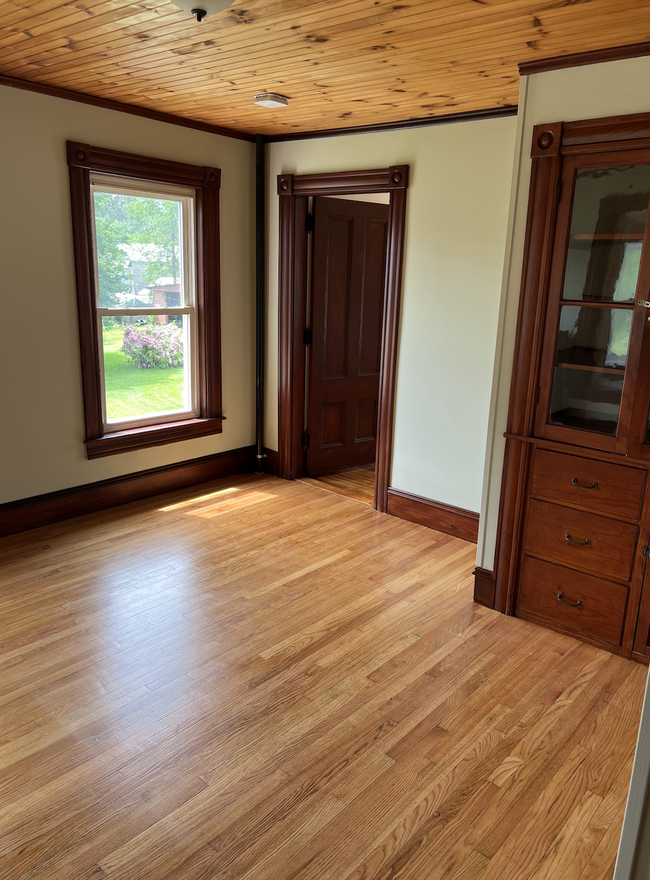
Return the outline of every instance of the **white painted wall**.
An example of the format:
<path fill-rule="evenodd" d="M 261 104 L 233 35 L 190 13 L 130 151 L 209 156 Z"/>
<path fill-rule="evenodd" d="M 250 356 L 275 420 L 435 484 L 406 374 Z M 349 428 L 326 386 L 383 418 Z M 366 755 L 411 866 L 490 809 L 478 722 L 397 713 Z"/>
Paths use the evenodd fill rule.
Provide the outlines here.
<path fill-rule="evenodd" d="M 0 503 L 247 445 L 254 443 L 254 298 L 254 144 L 56 98 L 0 86 L 0 286 L 2 330 L 0 337 Z M 219 435 L 88 461 L 85 452 L 68 176 L 65 142 L 69 139 L 113 149 L 221 168 L 223 369 L 224 431 Z"/>
<path fill-rule="evenodd" d="M 395 428 L 391 487 L 470 510 L 479 510 L 500 290 L 503 265 L 516 120 L 505 118 L 388 132 L 272 144 L 269 148 L 269 233 L 266 446 L 277 450 L 278 224 L 277 174 L 284 173 L 313 173 L 378 168 L 401 164 L 410 165 L 396 401 Z"/>
<path fill-rule="evenodd" d="M 650 58 L 646 57 L 537 74 L 522 80 L 520 97 L 511 212 L 508 227 L 507 251 L 500 310 L 486 456 L 477 563 L 487 569 L 493 569 L 504 447 L 503 433 L 506 425 L 522 267 L 531 168 L 530 149 L 533 127 L 538 124 L 585 119 L 650 111 Z"/>

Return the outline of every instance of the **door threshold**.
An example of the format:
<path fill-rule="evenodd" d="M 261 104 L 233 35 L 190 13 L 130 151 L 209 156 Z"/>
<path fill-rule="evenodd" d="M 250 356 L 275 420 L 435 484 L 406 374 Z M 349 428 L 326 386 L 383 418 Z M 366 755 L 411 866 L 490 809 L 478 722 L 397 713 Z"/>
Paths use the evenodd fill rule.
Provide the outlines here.
<path fill-rule="evenodd" d="M 375 469 L 373 465 L 365 467 L 312 477 L 306 476 L 298 478 L 298 482 L 313 486 L 328 492 L 333 493 L 372 507 L 374 503 Z"/>

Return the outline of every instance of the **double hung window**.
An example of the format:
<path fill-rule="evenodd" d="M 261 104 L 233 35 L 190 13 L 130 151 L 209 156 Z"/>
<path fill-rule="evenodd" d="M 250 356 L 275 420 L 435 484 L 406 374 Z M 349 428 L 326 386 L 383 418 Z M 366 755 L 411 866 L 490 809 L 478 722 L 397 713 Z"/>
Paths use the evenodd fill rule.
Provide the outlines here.
<path fill-rule="evenodd" d="M 218 201 L 219 170 L 138 157 L 76 144 L 68 144 L 68 160 L 70 165 L 87 450 L 90 458 L 221 431 L 220 332 L 219 328 Z"/>

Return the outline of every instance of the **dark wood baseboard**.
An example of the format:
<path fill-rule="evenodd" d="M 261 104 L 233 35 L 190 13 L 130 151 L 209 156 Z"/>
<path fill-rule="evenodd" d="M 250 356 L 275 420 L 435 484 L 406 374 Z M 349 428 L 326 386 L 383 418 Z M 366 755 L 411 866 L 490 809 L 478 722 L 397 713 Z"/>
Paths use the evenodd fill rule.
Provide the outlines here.
<path fill-rule="evenodd" d="M 496 583 L 494 575 L 492 571 L 478 567 L 477 566 L 473 573 L 475 579 L 474 598 L 475 602 L 489 608 L 493 609 L 495 601 Z"/>
<path fill-rule="evenodd" d="M 474 543 L 478 541 L 479 514 L 477 513 L 428 499 L 389 487 L 387 512 L 394 516 L 411 521 Z"/>
<path fill-rule="evenodd" d="M 110 479 L 11 502 L 0 505 L 0 537 L 7 536 L 142 499 L 225 477 L 253 471 L 255 447 L 250 446 L 121 476 Z"/>
<path fill-rule="evenodd" d="M 264 455 L 266 456 L 265 463 L 265 472 L 274 476 L 279 476 L 279 452 L 265 447 L 264 450 Z"/>

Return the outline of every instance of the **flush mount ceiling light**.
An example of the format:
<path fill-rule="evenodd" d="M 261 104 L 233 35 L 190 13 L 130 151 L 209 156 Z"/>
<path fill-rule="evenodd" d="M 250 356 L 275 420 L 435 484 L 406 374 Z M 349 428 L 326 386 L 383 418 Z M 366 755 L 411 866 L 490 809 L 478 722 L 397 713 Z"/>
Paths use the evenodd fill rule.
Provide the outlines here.
<path fill-rule="evenodd" d="M 255 95 L 254 99 L 254 103 L 259 106 L 272 109 L 288 106 L 288 98 L 279 94 L 271 93 L 265 93 L 261 94 Z"/>
<path fill-rule="evenodd" d="M 211 16 L 219 14 L 232 5 L 233 0 L 174 0 L 174 4 L 185 11 L 194 15 L 199 22 L 203 20 L 206 16 Z"/>

